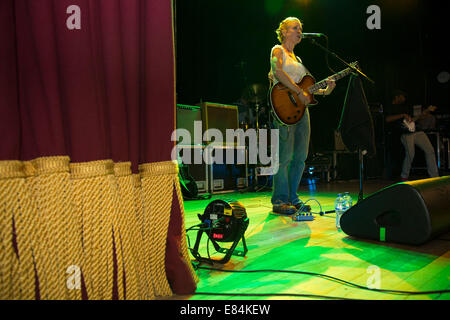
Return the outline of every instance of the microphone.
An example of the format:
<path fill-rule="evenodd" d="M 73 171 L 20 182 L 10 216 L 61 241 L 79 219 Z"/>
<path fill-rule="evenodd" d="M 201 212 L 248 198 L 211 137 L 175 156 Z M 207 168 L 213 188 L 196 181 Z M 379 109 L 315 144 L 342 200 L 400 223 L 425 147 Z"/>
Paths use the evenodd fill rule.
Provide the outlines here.
<path fill-rule="evenodd" d="M 322 33 L 302 33 L 301 36 L 302 39 L 315 38 L 316 38 L 324 36 L 326 36 Z"/>

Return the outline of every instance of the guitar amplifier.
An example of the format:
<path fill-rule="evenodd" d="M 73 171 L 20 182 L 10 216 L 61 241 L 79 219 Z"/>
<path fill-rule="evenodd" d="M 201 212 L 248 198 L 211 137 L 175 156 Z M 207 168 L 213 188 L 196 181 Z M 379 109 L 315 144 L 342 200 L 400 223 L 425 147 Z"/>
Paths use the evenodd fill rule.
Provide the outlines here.
<path fill-rule="evenodd" d="M 239 118 L 238 107 L 234 105 L 230 105 L 207 102 L 203 102 L 199 104 L 201 110 L 203 125 L 202 129 L 206 139 L 206 143 L 213 141 L 212 136 L 206 132 L 209 129 L 217 129 L 221 132 L 224 145 L 235 145 L 238 143 L 234 141 L 226 141 L 226 129 L 231 129 L 235 130 L 239 128 L 238 122 Z"/>
<path fill-rule="evenodd" d="M 176 129 L 186 129 L 190 134 L 190 141 L 186 141 L 181 138 L 179 144 L 184 145 L 190 145 L 194 143 L 193 138 L 194 140 L 194 121 L 201 121 L 202 117 L 201 108 L 197 106 L 191 106 L 187 105 L 177 104 L 176 109 Z"/>

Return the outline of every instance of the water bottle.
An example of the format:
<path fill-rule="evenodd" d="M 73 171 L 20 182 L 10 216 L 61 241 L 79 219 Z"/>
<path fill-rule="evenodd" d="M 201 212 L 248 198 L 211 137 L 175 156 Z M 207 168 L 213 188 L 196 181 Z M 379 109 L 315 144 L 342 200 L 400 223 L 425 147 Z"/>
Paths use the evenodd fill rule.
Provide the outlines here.
<path fill-rule="evenodd" d="M 344 211 L 344 199 L 342 194 L 338 194 L 336 199 L 335 202 L 336 223 L 336 227 L 339 231 L 340 229 L 340 219 Z"/>
<path fill-rule="evenodd" d="M 345 192 L 343 197 L 344 199 L 344 212 L 351 208 L 352 206 L 352 199 L 349 193 L 350 192 Z"/>

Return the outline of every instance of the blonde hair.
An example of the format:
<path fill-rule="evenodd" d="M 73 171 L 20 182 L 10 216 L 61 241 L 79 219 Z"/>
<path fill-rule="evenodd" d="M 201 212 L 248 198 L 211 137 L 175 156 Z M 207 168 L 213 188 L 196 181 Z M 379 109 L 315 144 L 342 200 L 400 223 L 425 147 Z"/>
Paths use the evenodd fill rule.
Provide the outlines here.
<path fill-rule="evenodd" d="M 280 43 L 283 43 L 284 39 L 284 36 L 282 32 L 287 30 L 289 24 L 294 21 L 298 21 L 302 27 L 302 23 L 298 18 L 294 17 L 287 17 L 289 18 L 285 18 L 282 22 L 281 21 L 277 30 L 275 30 L 277 37 Z"/>

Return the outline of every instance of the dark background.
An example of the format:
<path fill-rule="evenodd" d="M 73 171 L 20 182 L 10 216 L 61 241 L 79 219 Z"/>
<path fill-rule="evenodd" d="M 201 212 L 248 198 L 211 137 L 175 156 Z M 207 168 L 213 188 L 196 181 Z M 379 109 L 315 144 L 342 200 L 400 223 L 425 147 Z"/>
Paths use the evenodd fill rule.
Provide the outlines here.
<path fill-rule="evenodd" d="M 200 0 L 174 0 L 177 82 L 177 104 L 195 105 L 202 100 L 219 103 L 232 104 L 238 100 L 247 85 L 256 83 L 268 85 L 269 57 L 271 48 L 278 43 L 275 32 L 280 22 L 288 16 L 299 17 L 303 24 L 303 32 L 323 32 L 329 37 L 329 48 L 348 62 L 358 60 L 362 71 L 375 81 L 375 86 L 364 80 L 364 87 L 369 103 L 389 104 L 392 89 L 399 88 L 409 92 L 409 102 L 423 105 L 434 104 L 439 107 L 438 113 L 449 114 L 449 83 L 441 84 L 435 78 L 440 71 L 450 71 L 447 46 L 448 38 L 448 5 L 445 1 L 393 0 L 374 1 L 362 0 L 232 0 L 228 1 Z M 339 80 L 333 94 L 319 100 L 319 106 L 311 109 L 312 141 L 313 151 L 333 150 L 333 130 L 337 128 L 349 78 Z M 295 52 L 318 81 L 332 74 L 325 62 L 325 53 L 306 39 L 296 47 Z M 381 8 L 381 30 L 369 30 L 365 24 L 370 15 L 366 13 L 367 7 L 374 4 Z M 344 64 L 329 56 L 330 67 L 337 71 L 344 69 Z"/>

